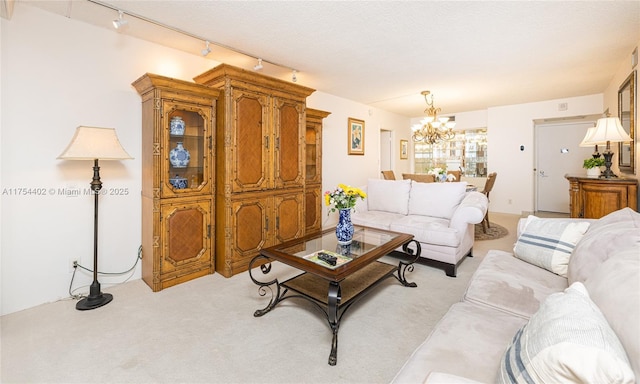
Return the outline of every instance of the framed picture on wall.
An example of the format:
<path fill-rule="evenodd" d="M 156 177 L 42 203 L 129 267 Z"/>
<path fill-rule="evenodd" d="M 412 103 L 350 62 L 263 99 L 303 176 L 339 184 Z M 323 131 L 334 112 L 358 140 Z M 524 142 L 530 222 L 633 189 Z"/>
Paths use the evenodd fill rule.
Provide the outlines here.
<path fill-rule="evenodd" d="M 365 124 L 363 120 L 359 120 L 354 118 L 348 118 L 348 155 L 364 155 Z"/>
<path fill-rule="evenodd" d="M 408 159 L 408 141 L 406 140 L 400 140 L 400 159 Z"/>

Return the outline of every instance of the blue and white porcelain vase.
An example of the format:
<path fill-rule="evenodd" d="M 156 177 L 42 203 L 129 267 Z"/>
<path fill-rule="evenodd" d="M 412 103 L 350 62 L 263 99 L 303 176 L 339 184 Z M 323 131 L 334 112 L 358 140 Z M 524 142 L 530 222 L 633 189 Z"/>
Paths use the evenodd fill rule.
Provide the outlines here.
<path fill-rule="evenodd" d="M 439 182 L 446 182 L 447 175 L 443 173 L 444 174 L 438 174 L 436 177 L 436 181 Z"/>
<path fill-rule="evenodd" d="M 336 227 L 336 235 L 338 244 L 343 245 L 347 245 L 351 244 L 354 232 L 354 228 L 353 224 L 351 220 L 351 209 L 350 208 L 346 209 L 339 209 L 339 221 Z"/>
<path fill-rule="evenodd" d="M 183 189 L 187 188 L 187 179 L 176 174 L 176 176 L 172 178 L 170 178 L 170 184 L 176 189 Z"/>
<path fill-rule="evenodd" d="M 189 151 L 184 148 L 182 142 L 177 142 L 176 147 L 170 151 L 169 155 L 169 159 L 171 164 L 174 168 L 185 168 L 188 166 L 190 159 L 190 155 Z"/>
<path fill-rule="evenodd" d="M 180 116 L 175 116 L 171 119 L 170 126 L 170 134 L 173 136 L 183 136 L 185 131 L 185 123 Z"/>

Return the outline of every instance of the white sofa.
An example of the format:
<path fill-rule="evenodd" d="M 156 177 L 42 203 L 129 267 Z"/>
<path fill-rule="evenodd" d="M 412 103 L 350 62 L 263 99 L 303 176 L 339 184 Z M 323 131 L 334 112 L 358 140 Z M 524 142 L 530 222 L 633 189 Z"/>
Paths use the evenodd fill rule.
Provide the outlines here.
<path fill-rule="evenodd" d="M 419 262 L 438 267 L 443 268 L 448 276 L 456 277 L 457 267 L 466 256 L 472 256 L 472 249 L 474 242 L 474 225 L 481 222 L 488 208 L 488 201 L 484 194 L 477 192 L 466 192 L 467 182 L 439 183 L 423 183 L 410 180 L 393 180 L 371 179 L 366 186 L 361 187 L 367 194 L 367 198 L 357 203 L 352 218 L 354 224 L 411 234 L 421 244 L 421 256 Z"/>
<path fill-rule="evenodd" d="M 472 277 L 462 301 L 453 305 L 424 342 L 419 346 L 394 378 L 393 383 L 545 382 L 552 383 L 632 383 L 640 378 L 640 214 L 627 207 L 597 220 L 573 219 L 521 219 L 513 253 L 493 250 L 488 253 Z"/>

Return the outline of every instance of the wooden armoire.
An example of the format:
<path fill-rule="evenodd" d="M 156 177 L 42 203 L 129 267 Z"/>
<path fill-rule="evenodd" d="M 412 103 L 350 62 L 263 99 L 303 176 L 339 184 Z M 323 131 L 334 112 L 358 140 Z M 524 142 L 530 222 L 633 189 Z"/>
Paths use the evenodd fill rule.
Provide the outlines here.
<path fill-rule="evenodd" d="M 216 107 L 219 91 L 202 85 L 152 74 L 145 74 L 133 83 L 142 100 L 142 278 L 154 292 L 214 272 L 214 221 L 215 209 L 213 197 L 215 190 L 215 168 L 214 164 Z M 182 132 L 172 128 L 172 121 L 181 121 Z M 178 161 L 171 157 L 177 153 L 185 157 Z M 187 151 L 189 160 L 185 160 Z"/>
<path fill-rule="evenodd" d="M 309 88 L 228 65 L 222 64 L 194 78 L 196 83 L 220 90 L 217 110 L 216 147 L 216 212 L 215 217 L 216 239 L 216 271 L 227 277 L 247 270 L 250 261 L 262 248 L 304 236 L 306 224 L 305 212 L 306 99 L 314 90 Z"/>
<path fill-rule="evenodd" d="M 318 232 L 322 229 L 322 206 L 324 202 L 323 198 L 322 183 L 322 139 L 323 119 L 331 113 L 307 107 L 306 113 L 305 156 L 305 177 L 306 181 L 305 190 L 305 229 L 307 234 Z"/>

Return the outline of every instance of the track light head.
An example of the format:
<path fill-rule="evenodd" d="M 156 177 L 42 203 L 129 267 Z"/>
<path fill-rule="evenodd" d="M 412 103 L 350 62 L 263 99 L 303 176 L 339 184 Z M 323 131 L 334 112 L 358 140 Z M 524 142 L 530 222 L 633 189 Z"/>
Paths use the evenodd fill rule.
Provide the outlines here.
<path fill-rule="evenodd" d="M 258 60 L 258 64 L 252 68 L 256 71 L 258 71 L 263 69 L 262 59 L 260 58 L 256 59 Z"/>
<path fill-rule="evenodd" d="M 205 41 L 206 47 L 200 51 L 203 56 L 207 56 L 211 51 L 210 47 L 210 43 L 209 41 Z"/>
<path fill-rule="evenodd" d="M 124 19 L 123 18 L 123 13 L 122 11 L 118 11 L 119 15 L 118 18 L 113 20 L 113 25 L 115 29 L 119 29 L 122 27 L 126 26 L 128 23 L 128 21 Z"/>
<path fill-rule="evenodd" d="M 296 73 L 298 72 L 294 69 L 293 71 L 292 69 L 292 82 L 295 82 L 293 83 L 297 82 L 297 78 Z"/>

